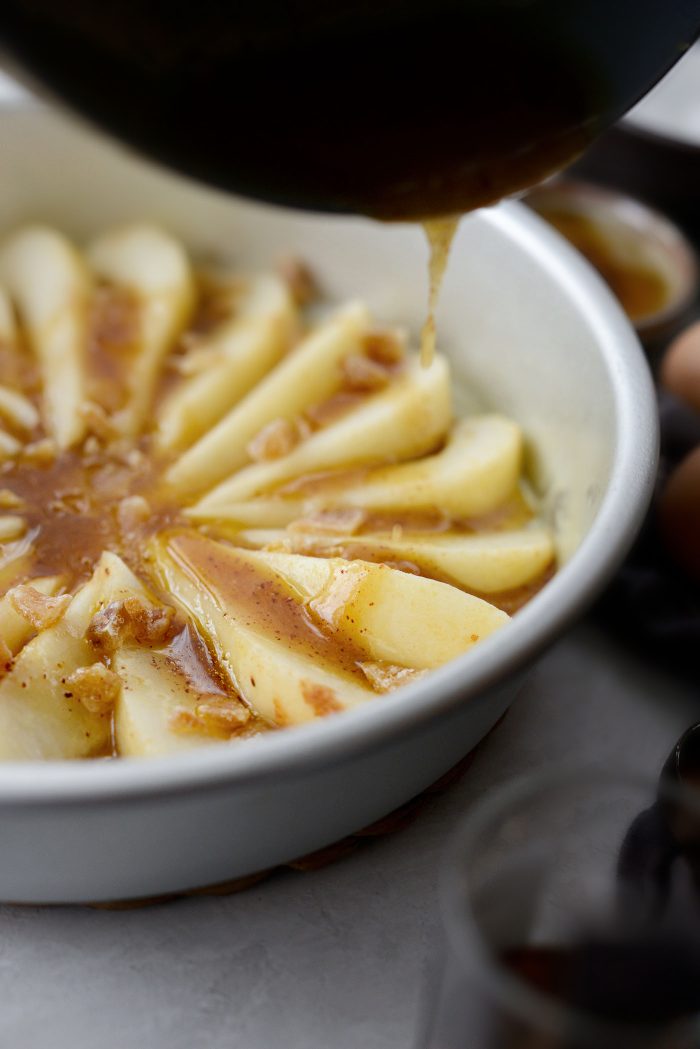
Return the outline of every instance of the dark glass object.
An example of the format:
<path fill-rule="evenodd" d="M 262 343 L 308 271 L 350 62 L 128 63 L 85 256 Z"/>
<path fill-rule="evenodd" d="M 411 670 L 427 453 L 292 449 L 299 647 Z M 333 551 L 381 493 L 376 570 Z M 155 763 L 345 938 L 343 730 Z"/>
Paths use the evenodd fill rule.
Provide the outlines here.
<path fill-rule="evenodd" d="M 360 212 L 386 218 L 421 218 L 467 210 L 522 189 L 569 162 L 643 94 L 683 52 L 700 28 L 699 0 L 489 0 L 285 0 L 169 2 L 71 0 L 4 0 L 0 10 L 0 40 L 7 61 L 118 137 L 171 166 L 227 189 L 266 200 L 318 210 Z"/>
<path fill-rule="evenodd" d="M 577 770 L 568 764 L 491 791 L 472 806 L 442 870 L 442 909 L 446 940 L 441 969 L 428 1008 L 420 1049 L 700 1049 L 700 913 L 691 852 L 700 820 L 700 795 L 687 787 L 686 772 L 695 755 L 685 751 L 680 778 L 666 771 L 660 779 L 625 775 L 596 766 Z"/>
<path fill-rule="evenodd" d="M 575 1009 L 605 1020 L 646 1026 L 649 1042 L 654 1040 L 654 1027 L 697 1014 L 700 1010 L 700 946 L 695 938 L 684 935 L 682 930 L 652 927 L 612 930 L 605 935 L 591 935 L 565 946 L 526 946 L 510 948 L 501 955 L 501 963 L 535 989 Z M 567 1040 L 565 1036 L 559 1044 L 566 1046 Z"/>

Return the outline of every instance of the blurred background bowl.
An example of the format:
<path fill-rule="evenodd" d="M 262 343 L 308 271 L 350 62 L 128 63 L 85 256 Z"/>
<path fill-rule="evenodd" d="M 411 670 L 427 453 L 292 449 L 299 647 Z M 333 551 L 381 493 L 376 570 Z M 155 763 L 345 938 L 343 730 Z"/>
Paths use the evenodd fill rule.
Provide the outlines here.
<path fill-rule="evenodd" d="M 700 44 L 696 44 L 669 74 L 619 123 L 599 138 L 572 170 L 576 175 L 620 189 L 658 207 L 682 226 L 695 241 L 700 241 Z"/>
<path fill-rule="evenodd" d="M 653 360 L 656 352 L 692 317 L 698 292 L 699 270 L 697 256 L 689 240 L 676 225 L 659 212 L 625 193 L 568 177 L 558 177 L 530 191 L 524 198 L 525 202 L 570 241 L 600 272 L 622 305 Z"/>

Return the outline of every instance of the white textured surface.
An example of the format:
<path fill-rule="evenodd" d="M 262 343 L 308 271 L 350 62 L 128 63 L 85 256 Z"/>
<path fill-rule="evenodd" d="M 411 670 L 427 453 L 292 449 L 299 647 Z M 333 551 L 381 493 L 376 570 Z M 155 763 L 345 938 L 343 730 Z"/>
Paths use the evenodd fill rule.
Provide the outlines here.
<path fill-rule="evenodd" d="M 411 1049 L 424 1004 L 427 977 L 439 938 L 435 893 L 436 868 L 449 831 L 472 800 L 504 778 L 561 758 L 595 757 L 656 770 L 682 729 L 698 716 L 687 691 L 623 653 L 588 626 L 572 634 L 549 654 L 501 726 L 481 749 L 469 773 L 445 795 L 426 804 L 416 822 L 404 833 L 371 844 L 335 865 L 311 874 L 285 873 L 240 895 L 187 901 L 132 911 L 109 912 L 75 908 L 0 908 L 0 1045 L 25 1049 L 120 1049 L 137 1045 L 155 1049 Z"/>

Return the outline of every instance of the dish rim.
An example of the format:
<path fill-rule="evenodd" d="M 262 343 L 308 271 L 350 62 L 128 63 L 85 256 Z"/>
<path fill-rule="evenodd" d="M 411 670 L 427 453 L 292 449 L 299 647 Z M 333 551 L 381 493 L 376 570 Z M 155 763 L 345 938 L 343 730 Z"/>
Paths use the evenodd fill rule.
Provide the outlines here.
<path fill-rule="evenodd" d="M 119 802 L 261 783 L 273 774 L 287 779 L 338 764 L 396 742 L 427 723 L 449 715 L 459 705 L 523 669 L 588 606 L 621 561 L 639 527 L 652 492 L 658 451 L 658 425 L 653 384 L 638 339 L 622 310 L 594 269 L 555 231 L 522 204 L 506 202 L 479 215 L 556 279 L 559 289 L 586 319 L 599 348 L 615 404 L 616 428 L 610 479 L 592 526 L 568 562 L 505 629 L 424 679 L 373 702 L 319 722 L 292 727 L 233 746 L 225 742 L 170 756 L 99 761 L 35 761 L 0 764 L 0 808 L 10 805 L 54 805 Z"/>

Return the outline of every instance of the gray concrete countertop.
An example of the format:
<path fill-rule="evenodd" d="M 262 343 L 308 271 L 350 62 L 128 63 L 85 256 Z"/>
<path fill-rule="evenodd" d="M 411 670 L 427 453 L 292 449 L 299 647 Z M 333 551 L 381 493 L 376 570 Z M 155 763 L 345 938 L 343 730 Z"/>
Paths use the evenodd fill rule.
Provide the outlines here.
<path fill-rule="evenodd" d="M 447 837 L 470 803 L 503 779 L 559 760 L 595 758 L 655 771 L 684 727 L 700 717 L 700 707 L 691 692 L 628 655 L 591 626 L 584 626 L 568 636 L 542 661 L 504 722 L 481 748 L 470 771 L 445 794 L 426 803 L 413 825 L 399 834 L 370 843 L 337 864 L 312 873 L 285 872 L 237 896 L 185 900 L 145 909 L 114 912 L 74 908 L 0 907 L 0 1046 L 9 1049 L 318 1049 L 411 1049 L 425 1004 L 428 979 L 441 937 L 436 905 L 436 872 Z"/>

